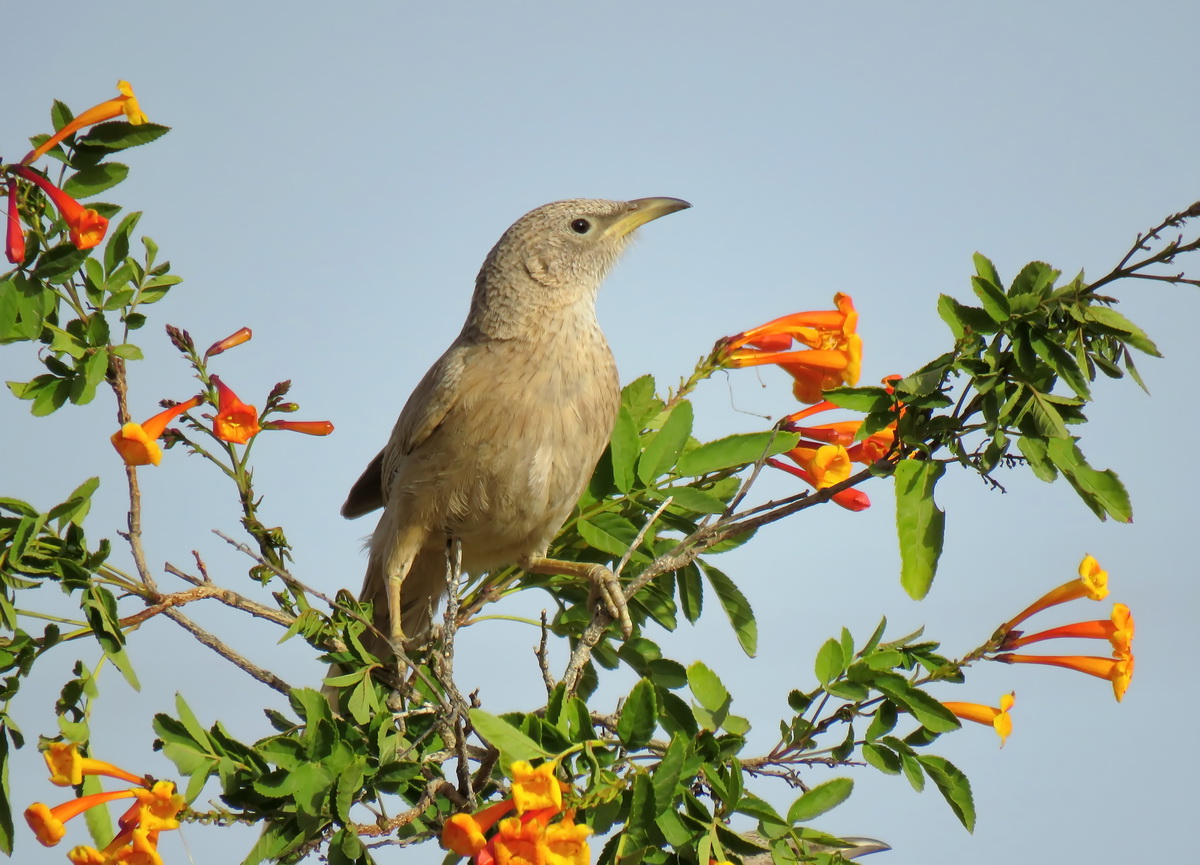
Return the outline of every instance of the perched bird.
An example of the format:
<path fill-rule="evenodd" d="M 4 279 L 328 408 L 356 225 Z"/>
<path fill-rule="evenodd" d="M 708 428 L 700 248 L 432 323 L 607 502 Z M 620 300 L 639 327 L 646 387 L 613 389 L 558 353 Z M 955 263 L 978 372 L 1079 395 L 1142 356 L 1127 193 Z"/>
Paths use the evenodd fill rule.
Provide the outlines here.
<path fill-rule="evenodd" d="M 446 588 L 447 540 L 460 540 L 463 571 L 474 574 L 515 563 L 531 573 L 572 575 L 591 579 L 627 634 L 630 627 L 623 594 L 611 573 L 603 566 L 546 559 L 547 548 L 569 514 L 609 440 L 619 406 L 619 382 L 613 356 L 595 317 L 596 291 L 640 225 L 691 205 L 675 198 L 645 198 L 626 202 L 578 199 L 550 203 L 525 214 L 505 232 L 483 262 L 463 330 L 408 397 L 387 443 L 354 485 L 340 513 L 350 519 L 384 508 L 369 544 L 369 561 L 360 598 L 373 603 L 376 629 L 398 646 L 429 631 L 432 613 Z M 392 655 L 385 641 L 367 631 L 364 645 L 382 658 Z"/>

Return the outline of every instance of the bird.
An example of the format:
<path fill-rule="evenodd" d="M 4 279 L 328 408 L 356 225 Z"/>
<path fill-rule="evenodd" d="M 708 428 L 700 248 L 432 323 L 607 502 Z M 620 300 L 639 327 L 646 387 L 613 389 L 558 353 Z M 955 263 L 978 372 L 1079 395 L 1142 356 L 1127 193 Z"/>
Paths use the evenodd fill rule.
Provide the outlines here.
<path fill-rule="evenodd" d="M 873 838 L 854 836 L 842 836 L 840 840 L 847 846 L 829 846 L 811 841 L 804 842 L 804 849 L 800 850 L 791 840 L 787 842 L 793 853 L 799 853 L 809 856 L 820 854 L 839 854 L 843 860 L 854 860 L 871 853 L 888 851 L 892 849 L 887 843 Z M 771 850 L 765 849 L 761 852 L 741 856 L 743 865 L 774 865 Z M 764 848 L 771 847 L 770 843 L 761 834 L 752 831 L 744 833 L 745 838 Z"/>
<path fill-rule="evenodd" d="M 678 198 L 654 197 L 622 201 L 575 199 L 552 202 L 528 212 L 507 229 L 486 257 L 477 276 L 467 318 L 457 338 L 425 374 L 403 406 L 387 442 L 352 487 L 340 513 L 349 520 L 383 509 L 368 545 L 368 563 L 359 600 L 373 603 L 374 628 L 363 633 L 363 646 L 382 659 L 430 633 L 433 613 L 446 589 L 448 542 L 460 542 L 462 572 L 477 574 L 515 563 L 528 572 L 588 578 L 628 638 L 631 627 L 620 586 L 604 566 L 546 558 L 547 548 L 570 513 L 608 443 L 620 405 L 620 386 L 614 357 L 597 321 L 595 305 L 599 287 L 628 245 L 637 227 L 692 205 Z"/>

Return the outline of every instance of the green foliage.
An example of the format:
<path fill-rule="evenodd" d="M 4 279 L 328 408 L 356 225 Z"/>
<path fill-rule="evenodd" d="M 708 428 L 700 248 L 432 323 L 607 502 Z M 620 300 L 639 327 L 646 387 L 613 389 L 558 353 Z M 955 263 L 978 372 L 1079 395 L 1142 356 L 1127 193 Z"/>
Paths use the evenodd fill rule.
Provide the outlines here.
<path fill-rule="evenodd" d="M 323 693 L 285 683 L 207 634 L 201 641 L 288 700 L 288 713 L 268 711 L 274 734 L 243 743 L 219 720 L 205 727 L 180 693 L 173 712 L 154 716 L 155 745 L 176 765 L 193 808 L 212 782 L 221 808 L 191 818 L 258 823 L 263 831 L 245 861 L 293 861 L 319 848 L 332 864 L 372 861 L 363 838 L 384 835 L 401 845 L 432 839 L 455 812 L 474 810 L 510 795 L 514 761 L 549 762 L 566 786 L 566 801 L 597 834 L 611 834 L 597 861 L 676 865 L 770 852 L 775 862 L 830 861 L 840 841 L 810 824 L 847 800 L 855 783 L 846 776 L 809 786 L 811 765 L 902 775 L 917 792 L 931 781 L 969 832 L 977 818 L 966 774 L 927 748 L 961 724 L 931 692 L 964 679 L 969 665 L 1003 650 L 1003 633 L 956 661 L 920 632 L 885 641 L 886 618 L 860 645 L 845 627 L 819 646 L 812 664 L 786 663 L 777 740 L 764 755 L 748 749 L 751 720 L 733 711 L 738 695 L 705 660 L 666 658 L 653 633 L 719 615 L 748 657 L 759 650 L 755 614 L 734 579 L 712 559 L 751 540 L 760 526 L 824 504 L 844 489 L 874 477 L 894 477 L 902 586 L 915 599 L 930 592 L 944 540 L 946 515 L 935 502 L 936 485 L 951 465 L 973 471 L 999 487 L 998 472 L 1024 466 L 1047 483 L 1061 475 L 1099 518 L 1132 519 L 1130 498 L 1114 472 L 1091 468 L 1078 444 L 1097 374 L 1140 381 L 1130 351 L 1159 354 L 1153 342 L 1097 289 L 1200 245 L 1171 243 L 1091 284 L 1033 261 L 1005 285 L 990 260 L 976 254 L 972 304 L 942 294 L 936 311 L 950 330 L 951 345 L 926 365 L 886 386 L 827 390 L 830 402 L 863 415 L 856 442 L 893 427 L 895 442 L 873 465 L 834 487 L 764 503 L 752 497 L 754 479 L 771 458 L 794 449 L 802 437 L 780 428 L 698 441 L 691 392 L 727 362 L 720 343 L 676 392 L 663 395 L 648 375 L 626 385 L 611 442 L 549 555 L 610 568 L 625 593 L 634 632 L 627 639 L 577 576 L 523 574 L 514 567 L 457 580 L 438 637 L 396 662 L 370 654 L 362 642 L 373 611 L 344 593 L 331 600 L 302 585 L 287 571 L 292 552 L 283 529 L 263 523 L 249 459 L 251 448 L 220 439 L 198 414 L 184 413 L 163 441 L 202 457 L 232 483 L 253 559 L 248 578 L 273 587 L 275 607 L 258 604 L 202 574 L 187 593 L 158 590 L 130 522 L 131 573 L 112 565 L 109 541 L 89 545 L 83 530 L 99 480 L 92 477 L 49 510 L 0 497 L 0 671 L 4 700 L 0 715 L 0 850 L 14 851 L 8 748 L 26 744 L 8 709 L 41 657 L 52 650 L 90 652 L 91 666 L 78 659 L 55 707 L 58 739 L 88 743 L 100 664 L 111 663 L 137 688 L 128 633 L 153 614 L 188 623 L 186 604 L 213 599 L 304 641 L 334 669 Z M 0 343 L 27 343 L 46 371 L 7 387 L 39 417 L 112 391 L 123 419 L 129 416 L 130 367 L 144 356 L 133 337 L 180 279 L 149 238 L 133 239 L 141 214 L 94 202 L 90 206 L 113 221 L 103 248 L 77 249 L 65 222 L 41 191 L 21 180 L 18 211 L 28 230 L 25 258 L 0 278 Z M 540 653 L 546 703 L 499 715 L 461 694 L 452 670 L 455 635 L 506 594 L 541 587 L 553 602 Z M 167 127 L 115 121 L 75 134 L 49 151 L 67 193 L 83 199 L 118 188 L 130 168 L 107 157 L 161 137 Z M 217 404 L 208 362 L 186 330 L 168 326 L 168 338 L 201 383 L 201 400 Z M 44 622 L 33 589 L 54 584 L 78 606 L 77 618 Z M 592 705 L 603 672 L 625 666 L 637 680 L 615 707 Z M 801 791 L 781 815 L 759 784 L 766 773 Z M 295 410 L 283 381 L 268 394 L 259 422 Z M 550 669 L 545 643 L 560 639 L 571 655 L 561 676 Z M 71 109 L 56 102 L 50 114 L 57 130 L 72 120 Z M 91 829 L 98 840 L 113 832 L 98 811 Z M 1195 207 L 1164 222 L 1174 228 L 1200 213 Z M 757 839 L 734 830 L 754 822 Z"/>

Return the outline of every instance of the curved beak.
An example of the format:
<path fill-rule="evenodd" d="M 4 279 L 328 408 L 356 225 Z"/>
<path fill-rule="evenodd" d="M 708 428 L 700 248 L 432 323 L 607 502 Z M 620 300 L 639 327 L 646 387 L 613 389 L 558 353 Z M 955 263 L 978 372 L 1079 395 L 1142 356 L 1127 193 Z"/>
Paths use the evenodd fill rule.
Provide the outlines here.
<path fill-rule="evenodd" d="M 663 216 L 692 207 L 690 203 L 677 198 L 663 197 L 651 197 L 632 200 L 628 202 L 626 211 L 614 219 L 607 229 L 606 234 L 612 234 L 618 237 L 623 237 L 642 225 Z"/>

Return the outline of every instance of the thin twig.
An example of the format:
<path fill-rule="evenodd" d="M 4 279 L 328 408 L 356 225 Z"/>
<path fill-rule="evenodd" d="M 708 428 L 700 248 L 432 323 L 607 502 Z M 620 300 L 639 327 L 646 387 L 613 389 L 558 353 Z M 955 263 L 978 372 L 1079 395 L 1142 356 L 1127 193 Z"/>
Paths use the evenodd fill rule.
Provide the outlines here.
<path fill-rule="evenodd" d="M 256 679 L 282 694 L 290 697 L 293 689 L 289 684 L 274 674 L 254 664 L 232 649 L 219 639 L 197 625 L 176 609 L 168 608 L 163 613 L 189 632 L 200 642 Z"/>

